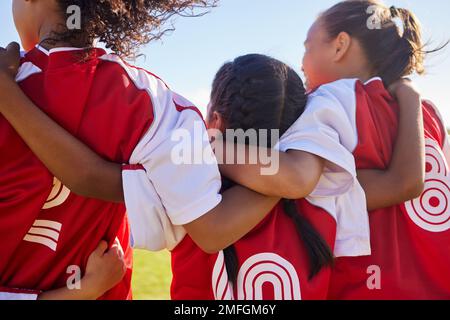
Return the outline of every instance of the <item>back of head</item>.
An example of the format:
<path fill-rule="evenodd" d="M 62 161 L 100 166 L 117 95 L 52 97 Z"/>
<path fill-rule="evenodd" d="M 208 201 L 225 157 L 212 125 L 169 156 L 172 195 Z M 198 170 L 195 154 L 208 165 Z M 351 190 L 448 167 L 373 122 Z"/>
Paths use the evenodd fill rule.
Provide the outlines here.
<path fill-rule="evenodd" d="M 225 121 L 227 129 L 242 130 L 257 129 L 279 130 L 280 137 L 286 132 L 302 114 L 306 106 L 307 98 L 303 82 L 296 72 L 285 64 L 275 59 L 262 55 L 253 54 L 240 57 L 222 67 L 217 74 L 213 84 L 210 112 L 217 112 L 221 114 Z M 282 200 L 284 212 L 296 227 L 298 240 L 304 243 L 310 262 L 310 278 L 318 274 L 323 267 L 331 265 L 333 261 L 333 255 L 328 245 L 310 222 L 298 212 L 296 202 L 292 200 Z M 232 283 L 236 283 L 239 265 L 235 248 L 232 246 L 224 250 L 225 261 L 229 278 Z M 270 145 L 272 141 L 270 135 L 264 146 Z"/>
<path fill-rule="evenodd" d="M 282 62 L 267 56 L 255 54 L 238 57 L 232 62 L 225 64 L 218 72 L 214 81 L 211 97 L 211 112 L 219 112 L 225 120 L 227 129 L 254 129 L 258 130 L 263 129 L 272 130 L 280 130 L 280 136 L 298 119 L 305 109 L 307 98 L 302 80 L 294 70 Z M 269 135 L 267 143 L 270 147 L 271 139 Z"/>
<path fill-rule="evenodd" d="M 345 32 L 359 41 L 363 48 L 373 73 L 381 77 L 387 86 L 391 84 L 402 77 L 408 76 L 414 73 L 423 74 L 425 70 L 424 65 L 424 60 L 427 53 L 436 51 L 425 51 L 422 39 L 421 26 L 416 16 L 410 10 L 386 6 L 379 0 L 347 0 L 339 3 L 322 13 L 320 17 L 330 37 L 335 38 L 340 32 Z"/>

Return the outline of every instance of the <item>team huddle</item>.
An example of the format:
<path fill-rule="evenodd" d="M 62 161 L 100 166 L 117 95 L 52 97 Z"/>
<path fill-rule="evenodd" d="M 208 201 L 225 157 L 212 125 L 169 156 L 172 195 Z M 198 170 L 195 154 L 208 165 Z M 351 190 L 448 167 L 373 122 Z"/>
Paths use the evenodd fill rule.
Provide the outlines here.
<path fill-rule="evenodd" d="M 95 2 L 73 0 L 33 1 L 13 0 L 13 15 L 25 52 L 21 54 L 15 43 L 0 51 L 0 295 L 0 299 L 85 299 L 132 300 L 133 247 L 151 251 L 170 250 L 172 258 L 172 300 L 450 299 L 450 208 L 450 148 L 446 128 L 437 108 L 425 100 L 406 77 L 424 72 L 425 50 L 417 17 L 407 9 L 386 6 L 378 0 L 346 0 L 322 12 L 308 32 L 302 66 L 307 83 L 290 67 L 274 58 L 258 54 L 242 55 L 223 65 L 214 78 L 206 120 L 195 106 L 151 72 L 128 64 L 124 59 L 155 37 L 155 30 L 172 15 L 216 2 L 199 0 L 135 1 L 114 0 Z M 208 160 L 200 164 L 174 162 L 173 152 L 178 146 L 173 133 L 186 131 Z M 221 161 L 223 151 L 237 148 L 249 156 L 264 151 L 280 161 L 277 172 L 262 175 L 266 162 Z M 280 138 L 274 143 L 260 140 L 240 146 L 233 140 L 221 139 L 227 130 L 277 130 Z M 80 30 L 65 29 L 67 6 L 78 5 L 84 17 Z M 97 38 L 114 53 L 93 46 Z M 375 17 L 379 26 L 370 28 L 368 22 Z M 402 28 L 393 20 L 402 20 Z"/>

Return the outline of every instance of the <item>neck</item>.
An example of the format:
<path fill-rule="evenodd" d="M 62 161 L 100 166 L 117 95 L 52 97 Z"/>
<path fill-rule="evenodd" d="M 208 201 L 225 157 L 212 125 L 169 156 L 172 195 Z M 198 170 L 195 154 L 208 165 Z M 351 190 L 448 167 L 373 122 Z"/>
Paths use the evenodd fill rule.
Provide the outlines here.
<path fill-rule="evenodd" d="M 61 32 L 59 30 L 65 31 L 64 27 L 64 23 L 60 21 L 53 21 L 50 19 L 42 23 L 39 32 L 39 44 L 43 47 L 48 50 L 55 48 L 66 47 L 87 47 L 86 43 L 77 39 L 62 41 L 55 39 L 55 33 Z"/>
<path fill-rule="evenodd" d="M 363 82 L 364 83 L 376 76 L 377 75 L 370 71 L 369 72 L 367 67 L 363 66 L 359 67 L 351 64 L 349 64 L 349 67 L 345 66 L 340 74 L 340 78 L 356 78 Z"/>

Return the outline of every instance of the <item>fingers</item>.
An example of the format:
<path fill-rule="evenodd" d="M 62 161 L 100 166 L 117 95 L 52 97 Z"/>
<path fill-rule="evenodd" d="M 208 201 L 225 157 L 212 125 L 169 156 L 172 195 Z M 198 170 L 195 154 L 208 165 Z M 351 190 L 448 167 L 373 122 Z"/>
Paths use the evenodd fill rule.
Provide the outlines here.
<path fill-rule="evenodd" d="M 16 42 L 12 42 L 6 47 L 6 51 L 14 55 L 20 55 L 20 45 Z"/>
<path fill-rule="evenodd" d="M 103 256 L 107 250 L 108 248 L 108 243 L 105 241 L 101 241 L 97 248 L 95 249 L 94 253 L 100 256 Z"/>
<path fill-rule="evenodd" d="M 125 257 L 124 252 L 120 243 L 117 238 L 112 246 L 104 256 L 117 266 L 118 266 L 122 273 L 126 271 L 127 267 L 125 261 Z"/>
<path fill-rule="evenodd" d="M 415 88 L 413 83 L 411 79 L 405 77 L 398 80 L 393 83 L 388 87 L 388 91 L 394 96 L 397 96 L 399 90 L 403 90 L 404 88 L 408 88 L 411 90 L 417 91 L 417 89 Z"/>

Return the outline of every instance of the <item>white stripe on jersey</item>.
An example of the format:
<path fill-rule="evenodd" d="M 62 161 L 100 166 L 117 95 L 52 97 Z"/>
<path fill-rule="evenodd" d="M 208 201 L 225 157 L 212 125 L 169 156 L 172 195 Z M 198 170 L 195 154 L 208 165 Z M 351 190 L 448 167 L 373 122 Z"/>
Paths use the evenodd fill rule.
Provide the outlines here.
<path fill-rule="evenodd" d="M 59 231 L 61 231 L 62 225 L 61 223 L 53 221 L 47 220 L 36 220 L 33 225 L 35 227 L 44 227 L 53 229 Z"/>
<path fill-rule="evenodd" d="M 52 239 L 56 241 L 56 243 L 59 239 L 59 233 L 55 231 L 49 229 L 43 228 L 31 228 L 28 233 L 28 234 L 33 235 L 44 236 Z"/>
<path fill-rule="evenodd" d="M 24 238 L 24 241 L 41 244 L 49 248 L 53 251 L 56 251 L 57 245 L 58 244 L 54 241 L 45 237 L 40 236 L 36 236 L 30 235 L 27 234 Z"/>

